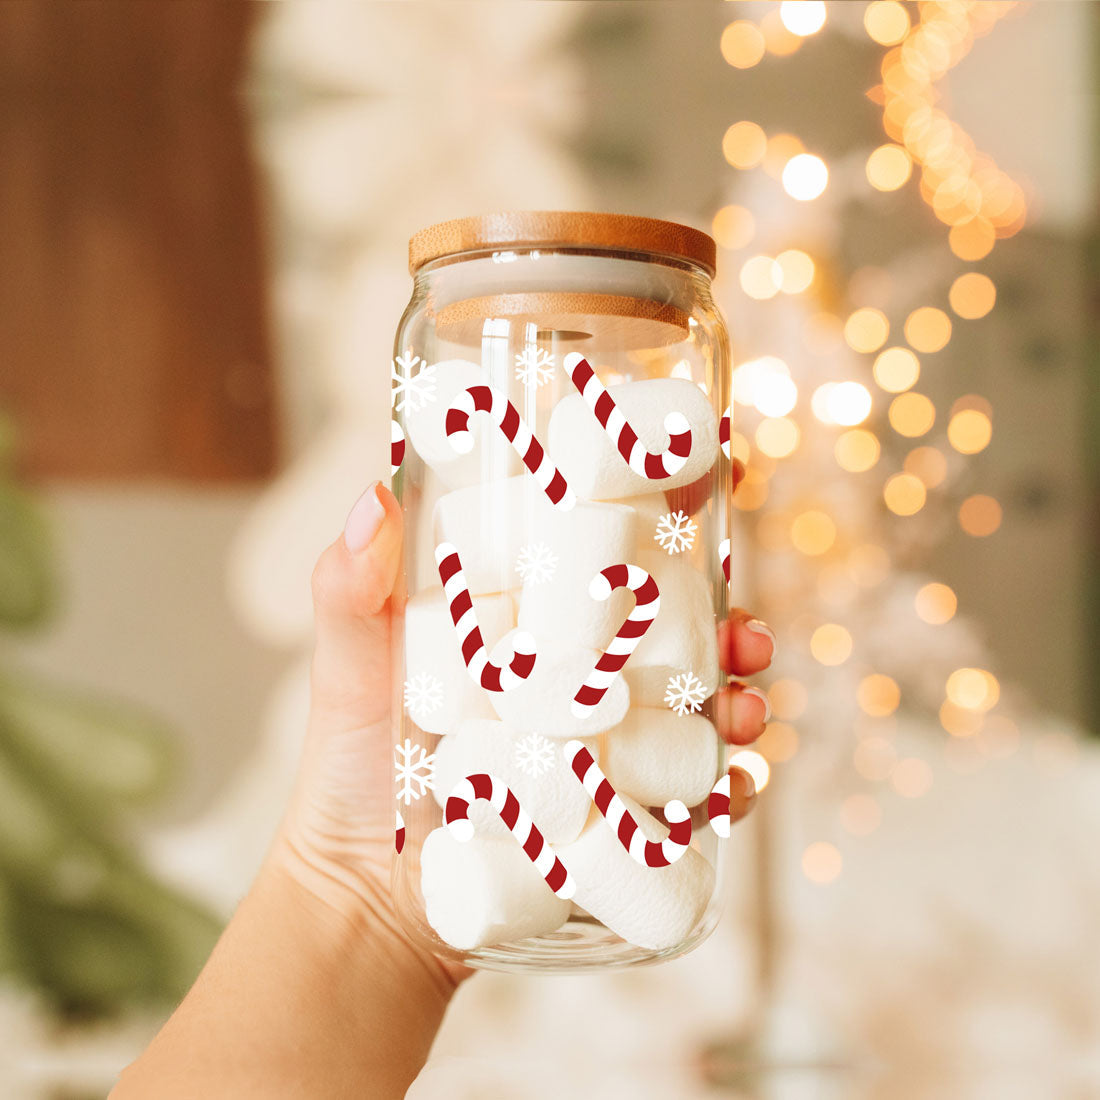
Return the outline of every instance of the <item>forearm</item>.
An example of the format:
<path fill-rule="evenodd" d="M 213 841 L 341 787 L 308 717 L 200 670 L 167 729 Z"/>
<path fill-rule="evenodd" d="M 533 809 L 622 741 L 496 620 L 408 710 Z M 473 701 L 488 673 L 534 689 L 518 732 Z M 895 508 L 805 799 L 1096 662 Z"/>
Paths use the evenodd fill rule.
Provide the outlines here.
<path fill-rule="evenodd" d="M 283 869 L 269 861 L 226 929 L 196 983 L 145 1053 L 123 1073 L 111 1100 L 246 1097 L 402 1098 L 427 1056 L 454 986 L 445 973 L 391 934 L 384 919 L 339 912 L 321 902 Z"/>

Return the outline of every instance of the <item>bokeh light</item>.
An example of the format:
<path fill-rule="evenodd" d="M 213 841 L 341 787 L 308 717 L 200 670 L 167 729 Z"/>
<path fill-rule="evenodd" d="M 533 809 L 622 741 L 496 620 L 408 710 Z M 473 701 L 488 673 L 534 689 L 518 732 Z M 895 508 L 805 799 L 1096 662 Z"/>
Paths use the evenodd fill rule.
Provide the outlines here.
<path fill-rule="evenodd" d="M 804 873 L 809 880 L 819 885 L 826 885 L 834 881 L 841 874 L 843 863 L 842 855 L 835 845 L 824 841 L 818 841 L 807 846 L 802 855 L 801 865 Z"/>
<path fill-rule="evenodd" d="M 898 434 L 912 438 L 926 434 L 934 425 L 936 413 L 934 403 L 926 396 L 913 391 L 900 394 L 892 400 L 887 414 L 891 425 Z"/>
<path fill-rule="evenodd" d="M 758 26 L 748 20 L 738 20 L 729 24 L 723 31 L 720 41 L 720 50 L 727 63 L 738 69 L 746 69 L 755 66 L 764 56 L 766 45 L 764 35 Z"/>
<path fill-rule="evenodd" d="M 872 404 L 870 392 L 861 384 L 851 381 L 825 383 L 816 390 L 811 400 L 811 406 L 815 416 L 823 422 L 847 426 L 854 426 L 866 420 L 871 411 Z"/>
<path fill-rule="evenodd" d="M 857 702 L 861 709 L 871 717 L 883 717 L 892 714 L 897 708 L 900 702 L 900 690 L 896 681 L 888 675 L 876 673 L 865 677 L 860 681 L 857 691 Z"/>
<path fill-rule="evenodd" d="M 935 447 L 928 445 L 915 448 L 907 454 L 903 464 L 904 471 L 918 477 L 927 489 L 936 488 L 945 481 L 948 468 L 946 457 Z"/>
<path fill-rule="evenodd" d="M 763 255 L 756 255 L 746 261 L 740 272 L 740 285 L 748 296 L 757 300 L 765 300 L 775 296 L 782 286 L 782 269 L 774 258 Z"/>
<path fill-rule="evenodd" d="M 840 805 L 839 816 L 842 827 L 854 836 L 866 836 L 873 832 L 881 823 L 882 811 L 878 802 L 873 796 L 866 794 L 854 794 L 846 798 Z"/>
<path fill-rule="evenodd" d="M 810 201 L 823 194 L 828 182 L 828 170 L 824 160 L 812 154 L 802 153 L 791 158 L 782 170 L 782 183 L 785 191 L 793 198 L 800 201 Z"/>
<path fill-rule="evenodd" d="M 909 314 L 904 326 L 905 337 L 912 348 L 921 353 L 933 353 L 942 349 L 949 341 L 952 327 L 950 319 L 943 311 L 934 307 L 920 307 Z"/>
<path fill-rule="evenodd" d="M 768 145 L 768 140 L 762 128 L 755 122 L 744 120 L 732 124 L 725 133 L 722 144 L 724 157 L 732 166 L 741 169 L 749 169 L 758 165 L 763 161 Z"/>
<path fill-rule="evenodd" d="M 881 451 L 879 440 L 873 433 L 865 429 L 851 429 L 838 436 L 834 449 L 834 455 L 839 466 L 850 473 L 863 472 L 872 468 L 878 461 Z"/>
<path fill-rule="evenodd" d="M 996 532 L 1001 525 L 1003 514 L 1001 506 L 995 498 L 984 494 L 976 494 L 965 499 L 960 506 L 958 515 L 960 526 L 965 533 L 975 537 L 986 537 Z"/>
<path fill-rule="evenodd" d="M 808 691 L 800 681 L 787 677 L 777 680 L 771 684 L 767 691 L 773 714 L 777 718 L 790 721 L 795 720 L 802 716 L 808 706 Z"/>
<path fill-rule="evenodd" d="M 712 233 L 719 246 L 729 250 L 737 250 L 750 243 L 755 231 L 755 221 L 751 213 L 742 206 L 732 204 L 724 206 L 717 211 L 712 222 Z"/>
<path fill-rule="evenodd" d="M 908 348 L 896 346 L 883 350 L 876 358 L 873 368 L 873 375 L 876 382 L 881 388 L 889 392 L 900 393 L 912 387 L 920 376 L 920 362 L 916 355 Z"/>
<path fill-rule="evenodd" d="M 890 511 L 900 516 L 907 516 L 915 514 L 925 505 L 926 491 L 924 484 L 915 476 L 905 473 L 900 473 L 889 478 L 884 487 L 884 500 Z"/>
<path fill-rule="evenodd" d="M 804 145 L 798 137 L 789 133 L 782 132 L 774 135 L 767 140 L 766 150 L 763 162 L 764 171 L 773 178 L 779 179 L 787 163 L 794 157 L 804 152 Z"/>
<path fill-rule="evenodd" d="M 974 217 L 967 221 L 952 225 L 948 238 L 950 250 L 960 259 L 969 262 L 975 262 L 987 256 L 995 244 L 996 234 L 990 222 L 982 217 Z"/>
<path fill-rule="evenodd" d="M 957 706 L 972 710 L 987 711 L 997 704 L 1000 694 L 1000 687 L 997 678 L 989 671 L 981 668 L 963 667 L 953 671 L 946 680 L 945 693 L 948 699 Z"/>
<path fill-rule="evenodd" d="M 953 448 L 963 454 L 975 454 L 984 449 L 990 442 L 992 435 L 992 424 L 990 419 L 982 410 L 965 408 L 953 414 L 947 428 L 948 440 Z"/>
<path fill-rule="evenodd" d="M 771 763 L 781 763 L 790 760 L 797 752 L 799 740 L 796 728 L 786 722 L 772 721 L 767 724 L 763 733 L 755 744 L 756 749 Z"/>
<path fill-rule="evenodd" d="M 783 417 L 793 409 L 797 401 L 797 387 L 789 375 L 775 371 L 767 371 L 760 374 L 755 383 L 753 398 L 753 403 L 760 413 L 768 417 Z"/>
<path fill-rule="evenodd" d="M 811 636 L 810 647 L 812 655 L 823 665 L 834 666 L 844 663 L 852 653 L 853 641 L 850 632 L 840 624 L 827 623 L 818 627 Z"/>
<path fill-rule="evenodd" d="M 919 589 L 915 598 L 916 613 L 921 620 L 932 625 L 942 625 L 953 617 L 957 609 L 957 598 L 954 592 L 948 585 L 937 582 L 930 582 Z"/>
<path fill-rule="evenodd" d="M 900 145 L 889 143 L 876 148 L 868 157 L 865 172 L 868 180 L 875 189 L 886 192 L 897 190 L 908 181 L 912 170 L 912 160 L 908 152 Z"/>
<path fill-rule="evenodd" d="M 791 526 L 791 542 L 797 550 L 809 556 L 816 556 L 826 553 L 833 545 L 836 539 L 837 529 L 831 517 L 819 510 L 811 510 L 797 515 Z"/>
<path fill-rule="evenodd" d="M 904 40 L 910 30 L 910 20 L 908 12 L 898 0 L 876 0 L 868 5 L 864 13 L 864 26 L 869 36 L 880 45 L 888 46 L 895 45 Z"/>
<path fill-rule="evenodd" d="M 984 725 L 984 712 L 963 707 L 953 702 L 949 699 L 945 699 L 939 709 L 939 720 L 945 731 L 955 738 L 969 738 L 978 733 Z"/>
<path fill-rule="evenodd" d="M 776 260 L 781 270 L 781 290 L 787 294 L 796 294 L 805 291 L 812 283 L 815 272 L 815 266 L 811 257 L 806 253 L 797 249 L 789 249 L 779 253 Z"/>
<path fill-rule="evenodd" d="M 728 765 L 738 767 L 749 773 L 753 778 L 757 792 L 762 791 L 768 784 L 770 777 L 770 769 L 767 759 L 755 750 L 740 750 L 732 753 L 728 760 Z"/>
<path fill-rule="evenodd" d="M 765 454 L 773 458 L 787 457 L 797 449 L 800 439 L 800 430 L 794 421 L 786 417 L 773 418 L 769 417 L 761 421 L 756 430 L 755 439 L 757 447 Z"/>
<path fill-rule="evenodd" d="M 889 333 L 889 324 L 885 315 L 879 310 L 867 306 L 856 310 L 850 315 L 845 324 L 844 333 L 846 342 L 854 351 L 867 353 L 877 350 L 886 340 Z"/>
<path fill-rule="evenodd" d="M 826 19 L 826 7 L 823 0 L 785 0 L 779 6 L 779 15 L 784 26 L 793 34 L 803 37 L 816 33 L 824 26 Z"/>
<path fill-rule="evenodd" d="M 764 36 L 767 51 L 775 57 L 786 57 L 795 53 L 802 45 L 803 37 L 792 32 L 785 24 L 778 9 L 773 8 L 764 15 L 760 24 Z"/>
<path fill-rule="evenodd" d="M 991 312 L 996 300 L 996 289 L 992 280 L 986 275 L 976 272 L 966 272 L 954 280 L 949 292 L 949 302 L 952 309 L 961 319 L 978 319 Z"/>

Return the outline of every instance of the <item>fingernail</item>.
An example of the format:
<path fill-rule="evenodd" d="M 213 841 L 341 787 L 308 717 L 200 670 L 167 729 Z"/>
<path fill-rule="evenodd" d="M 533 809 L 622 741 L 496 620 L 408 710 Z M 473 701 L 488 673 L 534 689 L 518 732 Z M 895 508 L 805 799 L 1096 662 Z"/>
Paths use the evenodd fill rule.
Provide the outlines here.
<path fill-rule="evenodd" d="M 344 531 L 344 540 L 348 550 L 352 553 L 358 553 L 367 547 L 378 530 L 385 515 L 385 511 L 376 493 L 380 482 L 375 481 L 360 497 L 352 508 L 346 520 Z"/>
<path fill-rule="evenodd" d="M 774 659 L 777 647 L 777 640 L 774 632 L 767 623 L 757 618 L 752 618 L 745 622 L 745 628 L 756 634 L 766 637 L 770 640 L 772 647 L 772 655 Z"/>
<path fill-rule="evenodd" d="M 747 686 L 743 688 L 743 693 L 760 699 L 764 707 L 764 717 L 763 721 L 766 723 L 771 719 L 771 706 L 769 697 L 764 691 L 754 686 Z"/>
<path fill-rule="evenodd" d="M 738 767 L 736 770 L 740 773 L 740 777 L 744 793 L 743 798 L 747 801 L 751 800 L 756 794 L 756 787 L 755 782 L 751 774 L 746 769 Z"/>

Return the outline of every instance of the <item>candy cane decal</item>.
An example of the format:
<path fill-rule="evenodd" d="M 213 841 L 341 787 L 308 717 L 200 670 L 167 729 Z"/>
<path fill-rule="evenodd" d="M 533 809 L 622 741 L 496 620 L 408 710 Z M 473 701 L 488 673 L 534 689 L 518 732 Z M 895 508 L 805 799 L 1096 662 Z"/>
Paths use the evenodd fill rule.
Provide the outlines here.
<path fill-rule="evenodd" d="M 403 430 L 397 421 L 391 421 L 391 476 L 396 475 L 402 464 L 405 452 L 406 441 Z"/>
<path fill-rule="evenodd" d="M 619 409 L 614 399 L 601 383 L 587 360 L 580 353 L 572 352 L 565 357 L 564 364 L 575 386 L 591 409 L 619 453 L 639 476 L 652 480 L 660 480 L 674 475 L 684 467 L 691 450 L 692 434 L 687 419 L 678 411 L 669 412 L 664 419 L 664 427 L 670 438 L 667 448 L 655 454 L 648 451 Z"/>
<path fill-rule="evenodd" d="M 565 900 L 572 898 L 576 890 L 575 882 L 509 787 L 495 776 L 485 773 L 475 773 L 467 776 L 456 784 L 445 805 L 444 821 L 454 838 L 460 842 L 467 842 L 474 834 L 474 827 L 468 816 L 470 805 L 477 800 L 487 801 L 512 833 L 528 857 L 556 895 Z"/>
<path fill-rule="evenodd" d="M 594 599 L 606 601 L 617 588 L 629 588 L 635 595 L 635 605 L 602 655 L 577 692 L 571 704 L 571 713 L 578 718 L 586 718 L 600 701 L 657 615 L 660 607 L 659 591 L 655 580 L 647 571 L 633 564 L 618 564 L 607 567 L 595 576 L 589 586 L 589 594 Z"/>
<path fill-rule="evenodd" d="M 731 406 L 727 406 L 721 418 L 719 426 L 719 439 L 722 452 L 728 461 L 731 457 Z"/>
<path fill-rule="evenodd" d="M 474 446 L 474 437 L 469 426 L 470 417 L 476 412 L 488 413 L 520 457 L 548 498 L 559 510 L 568 511 L 576 505 L 576 498 L 562 474 L 549 459 L 544 450 L 514 406 L 499 390 L 487 385 L 474 385 L 459 393 L 448 408 L 445 420 L 445 429 L 453 447 L 460 454 L 468 454 Z"/>
<path fill-rule="evenodd" d="M 471 677 L 487 690 L 503 692 L 515 688 L 531 674 L 537 656 L 534 638 L 525 631 L 515 632 L 512 641 L 513 656 L 506 666 L 500 666 L 491 662 L 479 627 L 457 549 L 452 544 L 444 542 L 436 547 L 435 555 L 441 580 L 458 637 L 463 658 Z"/>
<path fill-rule="evenodd" d="M 405 824 L 402 816 L 399 810 L 397 810 L 395 824 L 395 850 L 398 855 L 402 852 L 405 842 Z"/>
<path fill-rule="evenodd" d="M 664 813 L 670 829 L 669 835 L 664 841 L 656 842 L 647 840 L 633 817 L 598 766 L 589 751 L 580 740 L 570 740 L 564 747 L 564 752 L 573 770 L 622 845 L 636 862 L 644 866 L 655 867 L 669 866 L 681 858 L 689 847 L 692 833 L 690 814 L 683 802 L 674 799 L 665 804 Z"/>
<path fill-rule="evenodd" d="M 728 585 L 730 578 L 730 539 L 726 538 L 721 541 L 719 549 L 719 555 L 725 579 Z"/>
<path fill-rule="evenodd" d="M 731 834 L 731 777 L 728 770 L 713 786 L 707 802 L 707 812 L 710 826 L 720 838 L 728 838 Z"/>

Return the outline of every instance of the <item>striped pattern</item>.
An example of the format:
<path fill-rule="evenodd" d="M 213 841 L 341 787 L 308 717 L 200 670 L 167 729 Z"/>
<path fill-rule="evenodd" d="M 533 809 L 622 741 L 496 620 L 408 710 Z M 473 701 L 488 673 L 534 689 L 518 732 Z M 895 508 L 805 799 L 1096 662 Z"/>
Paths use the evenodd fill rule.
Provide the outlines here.
<path fill-rule="evenodd" d="M 550 501 L 563 512 L 575 507 L 576 498 L 562 474 L 549 459 L 544 450 L 514 406 L 502 392 L 488 385 L 474 385 L 459 393 L 452 402 L 446 414 L 445 428 L 452 445 L 458 453 L 467 454 L 474 448 L 474 438 L 469 425 L 470 417 L 476 412 L 488 413 L 511 444 Z"/>
<path fill-rule="evenodd" d="M 395 824 L 395 852 L 400 855 L 404 847 L 406 833 L 403 818 L 399 810 L 397 810 Z"/>
<path fill-rule="evenodd" d="M 581 354 L 573 352 L 565 356 L 564 365 L 575 385 L 618 451 L 636 474 L 651 480 L 660 480 L 676 474 L 683 468 L 691 451 L 692 433 L 686 418 L 678 410 L 668 413 L 664 421 L 664 427 L 670 438 L 666 450 L 653 454 L 646 449 L 619 409 L 614 399 L 599 380 L 589 363 Z"/>
<path fill-rule="evenodd" d="M 402 464 L 405 452 L 406 442 L 405 436 L 400 424 L 396 421 L 391 421 L 391 476 L 396 475 Z"/>
<path fill-rule="evenodd" d="M 485 773 L 470 774 L 457 783 L 446 802 L 444 821 L 457 841 L 466 842 L 474 835 L 474 827 L 468 816 L 470 805 L 478 799 L 488 802 L 517 840 L 525 853 L 557 896 L 566 900 L 571 899 L 575 892 L 575 882 L 509 787 L 495 776 Z"/>
<path fill-rule="evenodd" d="M 514 633 L 512 641 L 513 655 L 508 664 L 502 667 L 491 662 L 479 627 L 457 549 L 454 545 L 446 542 L 436 546 L 435 554 L 439 573 L 458 638 L 462 655 L 472 679 L 487 690 L 502 692 L 515 688 L 532 673 L 536 657 L 535 641 L 525 630 Z"/>
<path fill-rule="evenodd" d="M 721 541 L 719 549 L 719 553 L 721 564 L 725 579 L 728 585 L 730 578 L 730 539 L 726 538 Z"/>
<path fill-rule="evenodd" d="M 719 439 L 722 452 L 728 461 L 731 456 L 731 446 L 730 442 L 731 430 L 731 406 L 727 406 L 721 418 L 719 426 Z"/>
<path fill-rule="evenodd" d="M 635 605 L 576 694 L 571 705 L 571 713 L 578 718 L 586 718 L 600 701 L 652 623 L 660 608 L 659 590 L 655 580 L 647 571 L 633 564 L 617 564 L 605 568 L 594 577 L 589 587 L 591 598 L 606 602 L 616 588 L 629 588 L 635 595 Z"/>
<path fill-rule="evenodd" d="M 669 836 L 661 842 L 647 841 L 635 820 L 596 763 L 594 757 L 580 740 L 570 740 L 563 749 L 572 769 L 620 842 L 634 860 L 643 866 L 662 867 L 671 865 L 683 856 L 690 844 L 692 828 L 689 812 L 683 802 L 674 799 L 665 804 L 664 813 L 670 829 Z"/>
<path fill-rule="evenodd" d="M 707 812 L 710 826 L 720 838 L 728 838 L 731 834 L 731 820 L 730 816 L 731 802 L 731 778 L 728 771 L 715 784 L 710 793 L 707 804 Z"/>

